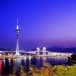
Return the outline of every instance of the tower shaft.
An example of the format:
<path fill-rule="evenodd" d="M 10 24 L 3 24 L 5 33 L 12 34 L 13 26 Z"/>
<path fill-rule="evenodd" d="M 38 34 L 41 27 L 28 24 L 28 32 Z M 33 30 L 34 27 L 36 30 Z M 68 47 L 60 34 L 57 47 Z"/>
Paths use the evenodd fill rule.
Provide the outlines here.
<path fill-rule="evenodd" d="M 16 32 L 16 55 L 19 55 L 19 32 Z"/>

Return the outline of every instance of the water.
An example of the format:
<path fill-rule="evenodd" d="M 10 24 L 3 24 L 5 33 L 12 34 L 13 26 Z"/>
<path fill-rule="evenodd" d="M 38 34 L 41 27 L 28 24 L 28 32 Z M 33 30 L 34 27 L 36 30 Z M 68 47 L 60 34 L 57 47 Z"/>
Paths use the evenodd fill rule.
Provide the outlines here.
<path fill-rule="evenodd" d="M 27 57 L 28 58 L 23 59 L 25 58 L 10 59 L 4 58 L 6 59 L 0 60 L 0 73 L 2 76 L 7 75 L 8 76 L 8 74 L 16 73 L 17 76 L 20 76 L 20 73 L 21 69 L 20 71 L 21 66 L 23 66 L 23 70 L 27 73 L 29 72 L 29 67 L 30 65 L 34 65 L 38 67 L 42 67 L 43 66 L 43 62 L 47 62 L 51 64 L 68 64 L 68 58 L 62 57 L 64 58 L 56 57 L 50 57 L 52 58 L 48 57 L 35 57 L 31 58 Z"/>

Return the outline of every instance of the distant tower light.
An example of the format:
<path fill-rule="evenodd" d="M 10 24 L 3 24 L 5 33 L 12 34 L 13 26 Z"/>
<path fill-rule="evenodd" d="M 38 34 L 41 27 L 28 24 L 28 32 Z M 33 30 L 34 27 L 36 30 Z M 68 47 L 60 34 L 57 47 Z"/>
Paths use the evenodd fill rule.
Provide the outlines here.
<path fill-rule="evenodd" d="M 46 50 L 46 47 L 43 47 L 43 50 Z"/>
<path fill-rule="evenodd" d="M 38 55 L 40 55 L 40 48 L 37 48 L 36 53 Z"/>
<path fill-rule="evenodd" d="M 40 50 L 40 48 L 37 48 L 37 50 Z"/>
<path fill-rule="evenodd" d="M 37 48 L 36 52 L 37 51 L 38 54 L 40 52 L 40 48 Z"/>

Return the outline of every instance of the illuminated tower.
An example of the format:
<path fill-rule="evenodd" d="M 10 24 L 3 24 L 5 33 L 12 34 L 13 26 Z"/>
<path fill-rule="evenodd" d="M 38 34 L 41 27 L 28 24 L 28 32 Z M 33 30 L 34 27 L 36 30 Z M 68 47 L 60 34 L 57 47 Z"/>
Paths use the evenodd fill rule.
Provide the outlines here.
<path fill-rule="evenodd" d="M 42 52 L 43 52 L 43 56 L 46 56 L 47 50 L 46 52 L 46 47 L 43 47 Z"/>
<path fill-rule="evenodd" d="M 40 48 L 37 48 L 36 53 L 37 56 L 41 55 L 40 54 Z"/>
<path fill-rule="evenodd" d="M 17 22 L 16 33 L 16 55 L 19 55 L 19 35 L 20 29 L 18 24 L 18 20 Z"/>

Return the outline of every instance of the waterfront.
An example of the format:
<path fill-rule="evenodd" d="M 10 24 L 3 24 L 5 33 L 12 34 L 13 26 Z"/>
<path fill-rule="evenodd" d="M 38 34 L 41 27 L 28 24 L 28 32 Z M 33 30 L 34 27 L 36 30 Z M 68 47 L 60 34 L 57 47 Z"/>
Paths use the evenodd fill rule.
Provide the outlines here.
<path fill-rule="evenodd" d="M 68 63 L 68 59 L 60 58 L 61 59 L 57 58 L 49 58 L 43 57 L 45 58 L 38 58 L 40 57 L 36 58 L 36 57 L 31 58 L 27 57 L 28 58 L 19 58 L 15 59 L 7 58 L 0 60 L 0 75 L 3 76 L 59 76 L 55 73 L 62 69 L 63 72 L 62 73 L 65 71 L 69 70 L 68 69 L 68 67 L 73 67 L 71 66 L 69 66 Z M 73 65 L 75 66 L 74 69 L 76 66 L 76 65 Z M 60 68 L 61 69 L 58 68 L 59 66 Z M 71 74 L 70 76 L 72 76 Z"/>

